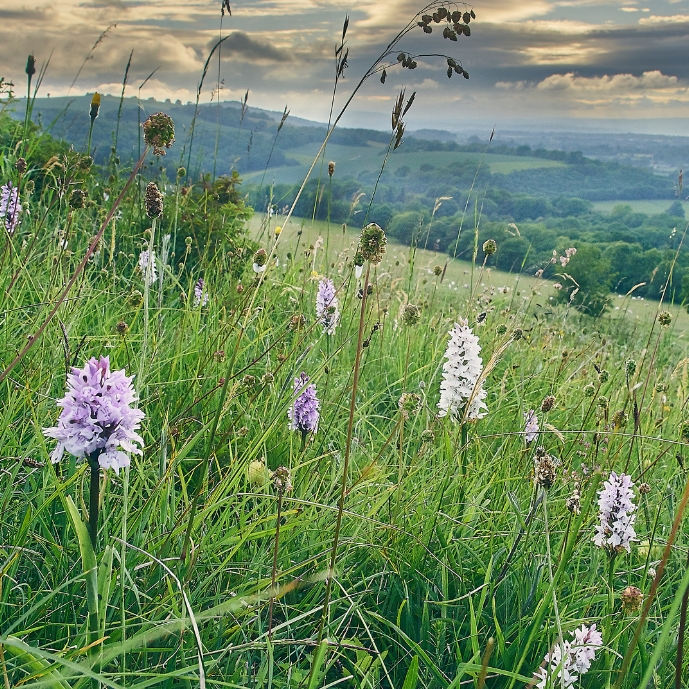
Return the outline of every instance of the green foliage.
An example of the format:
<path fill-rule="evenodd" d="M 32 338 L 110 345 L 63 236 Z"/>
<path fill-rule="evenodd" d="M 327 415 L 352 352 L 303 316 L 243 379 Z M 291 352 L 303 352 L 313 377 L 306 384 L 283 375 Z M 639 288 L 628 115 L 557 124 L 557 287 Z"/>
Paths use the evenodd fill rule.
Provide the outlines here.
<path fill-rule="evenodd" d="M 609 292 L 610 284 L 612 280 L 611 265 L 598 247 L 590 244 L 582 244 L 577 249 L 577 253 L 572 257 L 567 265 L 556 267 L 557 275 L 561 277 L 563 287 L 558 293 L 557 300 L 562 303 L 570 303 L 585 314 L 598 317 L 610 306 Z"/>

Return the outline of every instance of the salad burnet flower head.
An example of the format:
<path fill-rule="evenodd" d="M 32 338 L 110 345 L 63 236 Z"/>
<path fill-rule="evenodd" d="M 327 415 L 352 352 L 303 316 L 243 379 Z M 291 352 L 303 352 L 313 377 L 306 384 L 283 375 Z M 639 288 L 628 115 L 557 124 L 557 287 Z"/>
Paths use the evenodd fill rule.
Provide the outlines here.
<path fill-rule="evenodd" d="M 589 627 L 583 625 L 572 633 L 572 639 L 561 644 L 557 643 L 549 653 L 545 655 L 544 665 L 535 672 L 536 688 L 545 689 L 546 686 L 559 687 L 563 685 L 568 689 L 576 684 L 581 676 L 589 670 L 597 652 L 603 645 L 602 635 L 594 624 Z"/>
<path fill-rule="evenodd" d="M 635 512 L 637 507 L 633 502 L 634 495 L 632 477 L 624 473 L 618 475 L 613 471 L 598 494 L 599 516 L 599 524 L 595 526 L 596 533 L 593 540 L 596 546 L 606 549 L 613 555 L 623 551 L 631 552 L 631 541 L 637 536 L 633 527 L 636 517 Z"/>
<path fill-rule="evenodd" d="M 336 294 L 336 290 L 333 281 L 329 279 L 321 279 L 319 283 L 316 302 L 316 314 L 319 322 L 327 335 L 333 335 L 340 319 L 339 304 Z"/>
<path fill-rule="evenodd" d="M 79 459 L 88 458 L 93 461 L 97 460 L 101 468 L 113 468 L 116 472 L 130 464 L 129 453 L 143 455 L 139 445 L 143 445 L 143 440 L 137 431 L 145 414 L 134 406 L 137 396 L 132 384 L 133 376 L 126 376 L 124 370 L 111 371 L 108 356 L 97 359 L 93 357 L 81 368 L 73 368 L 67 379 L 67 392 L 57 405 L 62 408 L 56 427 L 44 428 L 44 434 L 57 440 L 57 445 L 51 456 L 53 463 L 58 463 L 66 452 Z"/>
<path fill-rule="evenodd" d="M 4 227 L 11 236 L 19 224 L 22 208 L 18 194 L 18 188 L 10 182 L 0 188 L 0 218 L 4 218 Z"/>
<path fill-rule="evenodd" d="M 478 338 L 469 327 L 466 320 L 460 320 L 450 331 L 450 339 L 445 354 L 446 361 L 443 366 L 443 378 L 440 388 L 439 412 L 438 416 L 443 417 L 449 413 L 454 419 L 476 420 L 484 417 L 487 410 L 485 403 L 486 392 L 482 384 L 478 385 L 483 369 L 483 364 L 480 355 L 481 348 Z"/>
<path fill-rule="evenodd" d="M 288 415 L 290 422 L 289 429 L 295 431 L 300 431 L 304 440 L 308 433 L 317 431 L 320 414 L 319 410 L 320 403 L 317 397 L 316 386 L 313 384 L 308 384 L 310 379 L 306 373 L 302 373 L 294 379 L 294 392 L 296 396 L 293 404 L 288 411 Z"/>

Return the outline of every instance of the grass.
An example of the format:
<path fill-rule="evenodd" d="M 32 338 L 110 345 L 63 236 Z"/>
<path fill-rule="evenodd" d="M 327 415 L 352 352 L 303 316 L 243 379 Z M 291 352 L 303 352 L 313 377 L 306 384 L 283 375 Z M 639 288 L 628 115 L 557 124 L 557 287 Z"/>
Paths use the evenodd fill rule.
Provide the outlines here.
<path fill-rule="evenodd" d="M 357 232 L 306 220 L 255 216 L 248 228 L 242 201 L 231 182 L 156 179 L 165 192 L 163 215 L 152 224 L 142 199 L 156 168 L 92 170 L 83 154 L 68 150 L 49 163 L 32 140 L 26 172 L 16 164 L 18 129 L 0 160 L 0 175 L 21 189 L 21 224 L 2 239 L 0 280 L 0 468 L 0 673 L 4 687 L 142 687 L 437 689 L 526 687 L 552 650 L 583 626 L 601 631 L 603 643 L 578 683 L 586 688 L 688 687 L 686 659 L 678 664 L 689 584 L 685 507 L 689 498 L 687 459 L 688 315 L 674 307 L 614 297 L 621 307 L 596 320 L 550 300 L 555 286 L 531 276 L 516 276 L 457 260 L 439 254 L 389 243 L 380 263 L 368 262 L 356 273 Z M 57 422 L 69 368 L 103 355 L 133 378 L 143 419 L 141 449 L 118 474 L 67 455 L 53 465 L 54 442 L 43 430 Z M 613 471 L 632 477 L 636 537 L 617 553 L 593 544 L 601 485 Z M 487 408 L 482 419 L 438 415 L 447 357 L 467 377 L 462 405 L 484 388 Z M 295 377 L 306 373 L 320 402 L 318 427 L 295 430 Z M 328 336 L 317 310 L 317 292 L 324 277 L 334 281 L 340 325 Z M 155 248 L 158 279 L 149 284 L 138 265 L 143 247 Z M 126 421 L 88 417 L 104 435 L 121 431 Z M 524 419 L 535 412 L 540 427 L 527 442 Z M 631 585 L 640 589 L 641 606 L 624 605 Z M 452 330 L 465 343 L 446 352 Z M 208 305 L 194 299 L 196 286 L 208 292 Z M 75 201 L 74 188 L 87 192 L 85 207 Z M 455 329 L 465 321 L 479 340 Z M 545 686 L 563 686 L 551 675 Z"/>

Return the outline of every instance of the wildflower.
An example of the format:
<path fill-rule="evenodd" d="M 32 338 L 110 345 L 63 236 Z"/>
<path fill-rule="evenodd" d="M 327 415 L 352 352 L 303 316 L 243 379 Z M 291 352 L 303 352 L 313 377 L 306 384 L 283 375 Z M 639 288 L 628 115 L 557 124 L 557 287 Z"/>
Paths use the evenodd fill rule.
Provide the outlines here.
<path fill-rule="evenodd" d="M 79 459 L 88 458 L 92 461 L 97 460 L 101 468 L 113 468 L 116 472 L 130 464 L 129 453 L 144 454 L 137 445 L 144 443 L 137 431 L 145 414 L 133 406 L 137 399 L 132 383 L 133 376 L 127 377 L 124 370 L 111 371 L 108 356 L 99 359 L 91 358 L 82 369 L 74 368 L 67 378 L 67 394 L 57 403 L 62 409 L 57 426 L 44 429 L 44 434 L 57 440 L 57 445 L 51 456 L 53 463 L 59 462 L 65 451 Z"/>
<path fill-rule="evenodd" d="M 445 354 L 446 361 L 443 366 L 443 379 L 440 389 L 441 393 L 438 405 L 440 411 L 438 415 L 442 417 L 449 414 L 456 419 L 476 420 L 483 417 L 487 408 L 484 402 L 486 393 L 479 381 L 483 368 L 478 338 L 468 326 L 466 320 L 462 320 L 450 330 L 450 339 Z"/>
<path fill-rule="evenodd" d="M 290 492 L 293 487 L 291 473 L 288 467 L 282 466 L 276 469 L 272 474 L 272 480 L 274 489 L 279 493 Z"/>
<path fill-rule="evenodd" d="M 328 335 L 333 335 L 339 322 L 340 314 L 338 307 L 338 301 L 334 284 L 332 280 L 328 279 L 321 279 L 319 283 L 316 304 L 316 314 L 319 322 L 323 326 L 324 332 Z"/>
<path fill-rule="evenodd" d="M 589 628 L 584 625 L 574 631 L 571 640 L 566 641 L 562 644 L 555 644 L 550 653 L 546 654 L 544 661 L 546 667 L 541 667 L 535 672 L 535 677 L 538 681 L 536 685 L 537 689 L 543 689 L 547 686 L 559 687 L 563 684 L 568 689 L 576 684 L 580 676 L 584 674 L 589 670 L 597 652 L 603 645 L 602 636 L 594 624 Z"/>
<path fill-rule="evenodd" d="M 569 512 L 575 515 L 579 515 L 581 512 L 581 495 L 577 487 L 570 496 L 566 499 L 566 507 Z"/>
<path fill-rule="evenodd" d="M 281 234 L 283 229 L 282 226 L 276 226 L 274 229 L 274 234 L 277 238 Z"/>
<path fill-rule="evenodd" d="M 355 273 L 356 279 L 360 279 L 363 271 L 364 258 L 359 248 L 357 250 L 354 257 Z"/>
<path fill-rule="evenodd" d="M 128 299 L 129 304 L 133 307 L 139 307 L 143 302 L 143 294 L 138 290 L 133 290 Z"/>
<path fill-rule="evenodd" d="M 26 172 L 27 166 L 26 158 L 20 157 L 16 160 L 15 164 L 15 168 L 19 173 L 20 174 L 24 174 L 22 173 Z"/>
<path fill-rule="evenodd" d="M 672 320 L 672 314 L 668 311 L 664 310 L 658 313 L 657 319 L 660 325 L 665 327 L 669 326 Z"/>
<path fill-rule="evenodd" d="M 297 395 L 292 406 L 288 409 L 288 414 L 290 421 L 290 430 L 300 431 L 304 439 L 309 432 L 316 433 L 320 414 L 319 411 L 320 403 L 317 397 L 316 388 L 314 384 L 308 385 L 309 379 L 306 373 L 301 373 L 298 377 L 294 379 L 294 392 Z"/>
<path fill-rule="evenodd" d="M 535 272 L 534 276 L 540 279 L 543 275 L 544 271 L 544 269 L 539 269 Z"/>
<path fill-rule="evenodd" d="M 153 147 L 153 151 L 156 156 L 165 155 L 165 148 L 170 148 L 174 142 L 174 123 L 172 119 L 164 113 L 160 112 L 151 115 L 143 124 L 144 136 L 144 140 L 146 144 Z"/>
<path fill-rule="evenodd" d="M 150 182 L 146 187 L 145 196 L 145 204 L 147 216 L 152 219 L 158 218 L 163 213 L 163 197 L 157 186 L 154 182 Z"/>
<path fill-rule="evenodd" d="M 486 256 L 489 256 L 493 254 L 497 251 L 497 244 L 494 239 L 490 239 L 483 243 L 483 251 Z"/>
<path fill-rule="evenodd" d="M 253 268 L 254 272 L 258 274 L 264 272 L 266 268 L 268 260 L 268 256 L 266 250 L 262 248 L 255 252 L 254 257 Z"/>
<path fill-rule="evenodd" d="M 247 477 L 249 484 L 255 487 L 261 487 L 265 486 L 270 478 L 270 472 L 266 466 L 265 462 L 261 460 L 253 460 L 249 465 L 247 473 Z"/>
<path fill-rule="evenodd" d="M 641 590 L 634 586 L 627 586 L 623 591 L 621 595 L 622 608 L 624 613 L 631 614 L 638 612 L 643 601 L 643 594 Z"/>
<path fill-rule="evenodd" d="M 416 325 L 420 321 L 421 313 L 419 307 L 415 305 L 411 304 L 406 304 L 403 309 L 402 318 L 403 323 L 408 326 L 412 326 Z"/>
<path fill-rule="evenodd" d="M 0 218 L 4 218 L 4 226 L 8 233 L 12 235 L 19 223 L 20 214 L 22 209 L 18 194 L 18 189 L 11 181 L 0 187 Z"/>
<path fill-rule="evenodd" d="M 547 395 L 543 400 L 541 404 L 541 411 L 545 413 L 551 411 L 554 407 L 556 402 L 556 398 L 552 395 Z"/>
<path fill-rule="evenodd" d="M 633 484 L 631 476 L 624 474 L 618 474 L 611 472 L 610 476 L 599 493 L 599 523 L 596 527 L 596 534 L 593 540 L 596 546 L 607 549 L 613 554 L 631 550 L 630 544 L 636 535 L 633 525 L 636 517 L 635 513 L 637 506 L 632 502 L 634 495 L 632 488 Z"/>
<path fill-rule="evenodd" d="M 403 419 L 409 419 L 410 415 L 417 412 L 421 403 L 421 397 L 415 393 L 403 393 L 398 401 L 398 407 Z"/>
<path fill-rule="evenodd" d="M 207 305 L 209 297 L 203 278 L 199 278 L 195 285 L 194 290 L 194 309 L 200 306 L 204 307 Z"/>
<path fill-rule="evenodd" d="M 645 482 L 641 483 L 638 487 L 640 495 L 646 495 L 650 493 L 651 491 L 651 487 L 649 483 Z"/>
<path fill-rule="evenodd" d="M 157 278 L 155 263 L 156 260 L 155 251 L 142 250 L 139 257 L 138 265 L 141 272 L 147 285 L 150 286 L 156 282 Z"/>
<path fill-rule="evenodd" d="M 525 421 L 525 428 L 524 433 L 526 442 L 531 443 L 538 435 L 540 429 L 539 428 L 538 420 L 534 410 L 530 409 L 529 411 L 524 413 Z"/>
<path fill-rule="evenodd" d="M 433 270 L 433 274 L 437 277 L 441 275 L 443 271 L 443 270 L 442 266 L 438 265 L 436 265 Z"/>
<path fill-rule="evenodd" d="M 375 223 L 369 223 L 361 232 L 359 247 L 359 251 L 364 260 L 368 260 L 374 265 L 378 265 L 382 260 L 383 255 L 386 250 L 387 239 L 385 234 L 381 227 Z"/>
<path fill-rule="evenodd" d="M 595 395 L 596 389 L 595 385 L 592 383 L 588 383 L 585 387 L 584 385 L 583 392 L 584 396 L 588 397 L 592 397 Z"/>

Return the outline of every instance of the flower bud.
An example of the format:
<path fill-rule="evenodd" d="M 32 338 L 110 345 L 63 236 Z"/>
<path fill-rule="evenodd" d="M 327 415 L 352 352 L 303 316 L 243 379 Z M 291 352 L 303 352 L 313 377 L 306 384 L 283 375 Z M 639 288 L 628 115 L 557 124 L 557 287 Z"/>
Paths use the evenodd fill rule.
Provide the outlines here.
<path fill-rule="evenodd" d="M 101 97 L 99 93 L 95 92 L 92 98 L 90 106 L 90 111 L 89 115 L 92 122 L 98 117 L 101 101 Z"/>
<path fill-rule="evenodd" d="M 660 325 L 665 327 L 669 326 L 672 320 L 672 314 L 668 311 L 664 310 L 658 313 L 657 319 Z"/>
<path fill-rule="evenodd" d="M 270 478 L 270 472 L 263 461 L 259 460 L 254 460 L 249 465 L 247 473 L 247 477 L 249 484 L 255 487 L 261 487 L 265 486 Z"/>

